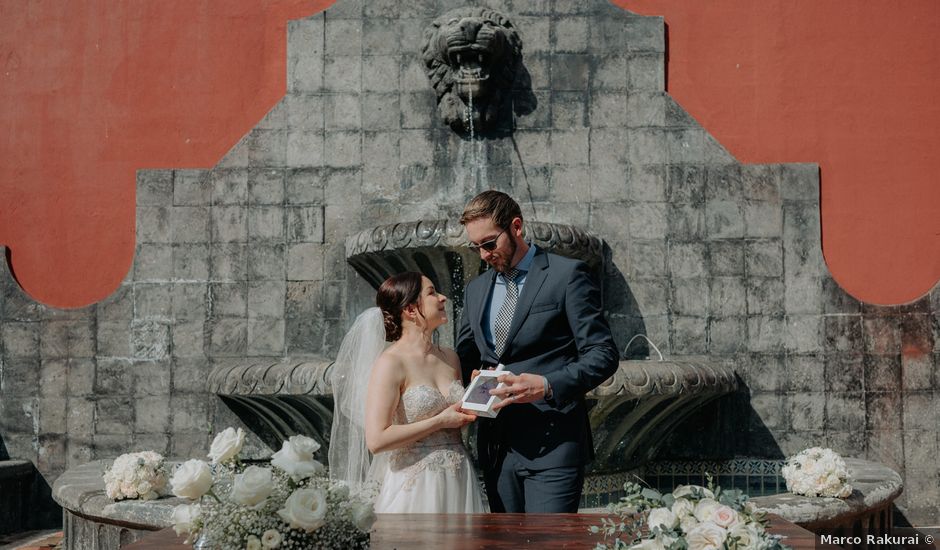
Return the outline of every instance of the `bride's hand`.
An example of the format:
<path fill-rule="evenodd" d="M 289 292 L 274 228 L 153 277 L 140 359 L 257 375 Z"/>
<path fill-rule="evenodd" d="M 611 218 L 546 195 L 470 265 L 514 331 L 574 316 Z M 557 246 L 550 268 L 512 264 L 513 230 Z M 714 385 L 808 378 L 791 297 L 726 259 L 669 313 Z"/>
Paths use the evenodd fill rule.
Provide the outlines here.
<path fill-rule="evenodd" d="M 437 416 L 442 428 L 447 429 L 460 428 L 476 420 L 476 416 L 462 411 L 460 402 L 457 402 L 440 412 Z"/>

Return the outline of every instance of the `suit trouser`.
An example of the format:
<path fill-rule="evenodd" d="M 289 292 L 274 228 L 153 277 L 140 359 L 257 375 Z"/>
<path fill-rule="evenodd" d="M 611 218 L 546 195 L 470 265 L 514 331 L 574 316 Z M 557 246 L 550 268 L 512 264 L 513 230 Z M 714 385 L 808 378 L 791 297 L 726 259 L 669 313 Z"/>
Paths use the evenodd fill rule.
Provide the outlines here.
<path fill-rule="evenodd" d="M 510 452 L 504 456 L 497 467 L 484 474 L 490 508 L 492 512 L 529 513 L 576 513 L 583 488 L 584 474 L 584 465 L 536 470 L 527 468 L 520 462 L 515 454 Z"/>

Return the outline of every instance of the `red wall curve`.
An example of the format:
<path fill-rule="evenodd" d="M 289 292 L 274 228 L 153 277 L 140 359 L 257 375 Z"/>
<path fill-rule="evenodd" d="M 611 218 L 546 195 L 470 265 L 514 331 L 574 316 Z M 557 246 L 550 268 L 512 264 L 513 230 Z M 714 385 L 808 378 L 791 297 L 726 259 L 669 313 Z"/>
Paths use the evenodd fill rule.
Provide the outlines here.
<path fill-rule="evenodd" d="M 213 166 L 284 94 L 286 83 L 286 21 L 318 12 L 331 2 L 320 0 L 182 0 L 38 2 L 31 0 L 4 0 L 0 7 L 0 159 L 0 242 L 9 248 L 11 268 L 23 289 L 38 301 L 62 307 L 76 307 L 99 301 L 115 290 L 130 268 L 134 252 L 136 169 Z"/>
<path fill-rule="evenodd" d="M 37 300 L 65 308 L 96 302 L 111 293 L 127 273 L 134 255 L 134 171 L 144 167 L 210 167 L 282 97 L 285 89 L 286 20 L 310 15 L 333 3 L 328 0 L 181 0 L 45 2 L 6 0 L 0 4 L 0 102 L 0 242 L 9 248 L 12 268 L 21 286 Z M 743 162 L 818 162 L 822 170 L 823 252 L 833 276 L 848 292 L 870 303 L 902 303 L 926 293 L 940 278 L 940 114 L 940 4 L 934 0 L 879 1 L 753 0 L 614 0 L 618 5 L 638 13 L 664 15 L 669 27 L 668 92 Z"/>
<path fill-rule="evenodd" d="M 821 208 L 823 252 L 833 278 L 849 293 L 870 303 L 891 304 L 907 302 L 926 294 L 940 279 L 940 2 L 933 0 L 876 1 L 754 0 L 615 0 L 616 4 L 636 13 L 664 16 L 668 27 L 668 92 L 738 159 L 746 163 L 817 162 L 821 169 Z"/>

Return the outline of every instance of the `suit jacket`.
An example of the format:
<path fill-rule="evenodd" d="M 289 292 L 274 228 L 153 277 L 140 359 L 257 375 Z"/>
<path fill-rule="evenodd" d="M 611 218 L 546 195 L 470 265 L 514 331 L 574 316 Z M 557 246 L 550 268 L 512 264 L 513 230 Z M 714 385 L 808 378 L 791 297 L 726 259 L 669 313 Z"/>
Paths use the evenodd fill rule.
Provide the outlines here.
<path fill-rule="evenodd" d="M 504 351 L 498 358 L 486 343 L 482 329 L 483 317 L 497 273 L 492 269 L 471 281 L 465 289 L 463 313 L 456 346 L 466 383 L 472 370 L 501 363 L 514 374 L 531 373 L 546 377 L 552 389 L 552 398 L 526 404 L 513 404 L 501 410 L 497 419 L 478 419 L 479 460 L 484 469 L 493 468 L 502 454 L 512 450 L 527 468 L 540 469 L 580 465 L 593 460 L 593 443 L 584 395 L 613 374 L 618 367 L 619 356 L 601 308 L 600 292 L 587 266 L 583 262 L 552 254 L 537 248 L 513 317 Z"/>

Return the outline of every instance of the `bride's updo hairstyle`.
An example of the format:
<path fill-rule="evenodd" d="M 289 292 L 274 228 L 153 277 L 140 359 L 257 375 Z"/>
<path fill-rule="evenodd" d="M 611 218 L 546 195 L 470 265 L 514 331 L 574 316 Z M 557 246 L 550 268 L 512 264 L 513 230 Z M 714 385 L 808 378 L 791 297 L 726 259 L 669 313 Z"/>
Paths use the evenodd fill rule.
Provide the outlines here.
<path fill-rule="evenodd" d="M 386 335 L 386 341 L 393 342 L 399 339 L 402 334 L 402 313 L 405 308 L 417 302 L 421 292 L 422 284 L 422 273 L 408 271 L 394 275 L 386 279 L 379 288 L 376 297 L 376 305 L 382 310 Z"/>

